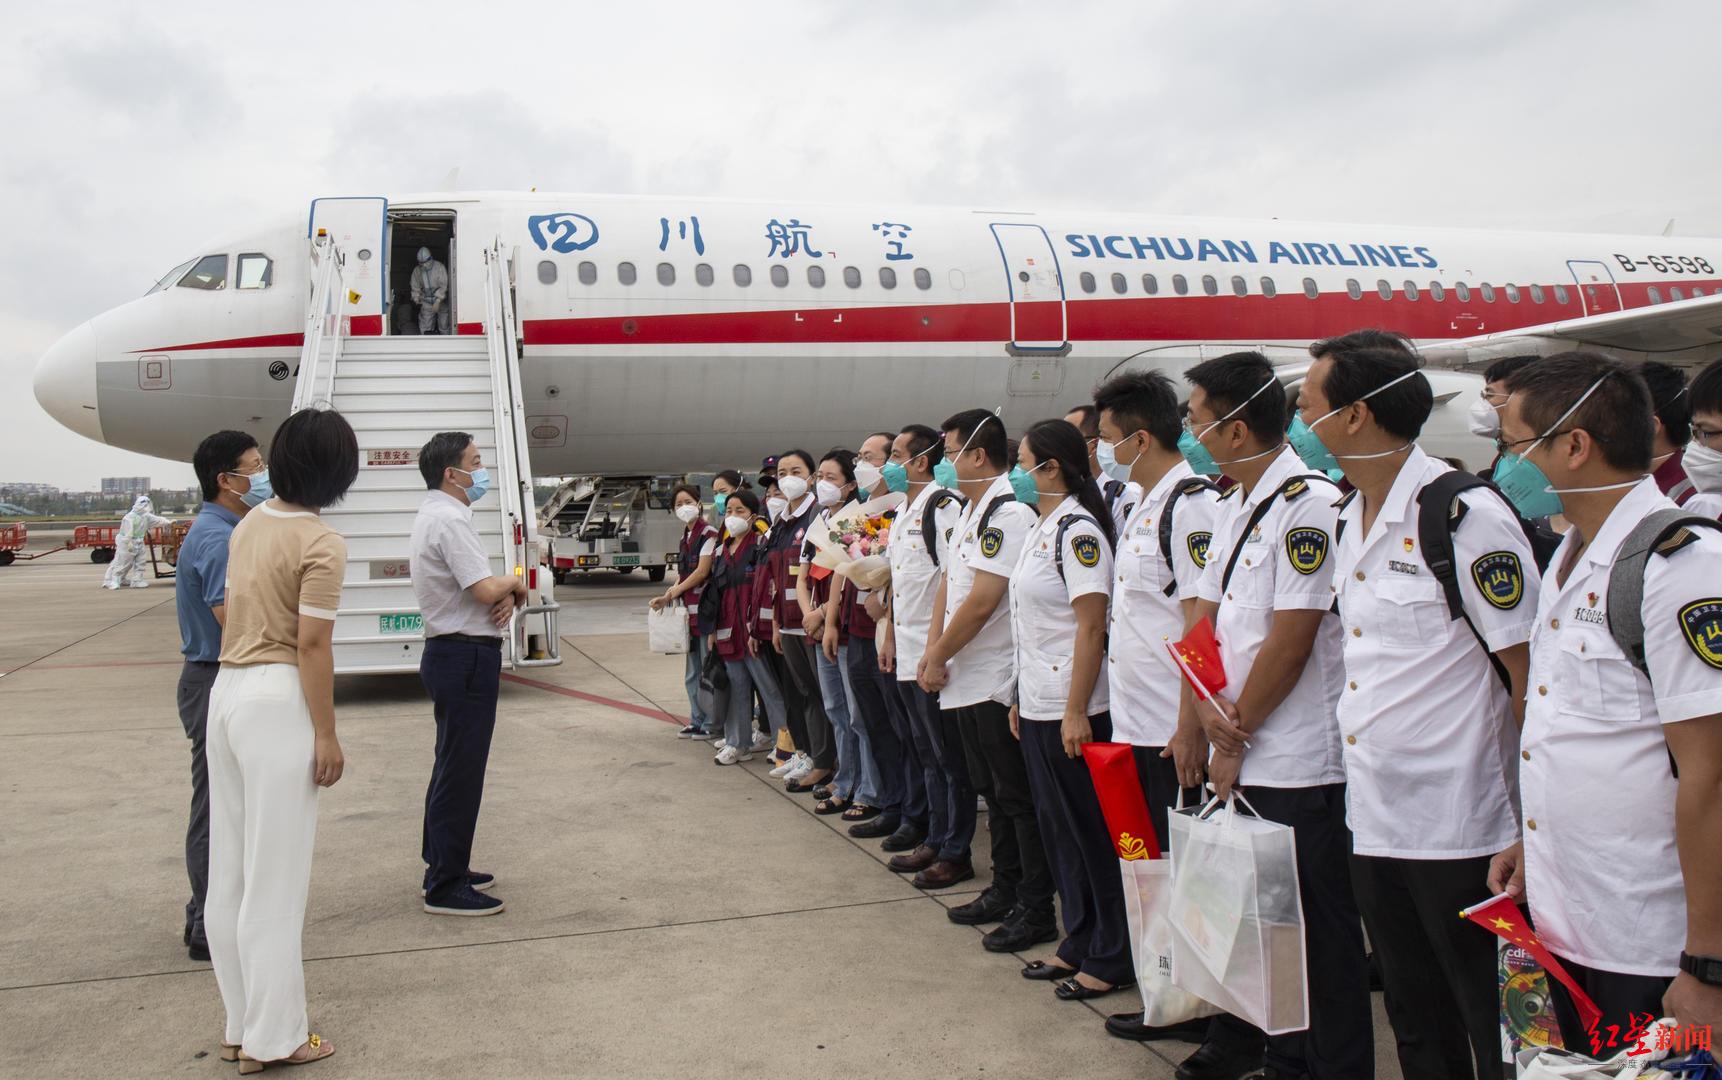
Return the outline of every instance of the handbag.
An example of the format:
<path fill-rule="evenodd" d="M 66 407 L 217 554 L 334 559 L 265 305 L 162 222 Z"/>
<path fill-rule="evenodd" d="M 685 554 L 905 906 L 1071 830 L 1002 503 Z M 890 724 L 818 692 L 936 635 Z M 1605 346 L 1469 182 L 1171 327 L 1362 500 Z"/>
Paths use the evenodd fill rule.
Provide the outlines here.
<path fill-rule="evenodd" d="M 700 686 L 715 696 L 728 691 L 730 682 L 724 661 L 719 657 L 716 648 L 710 648 L 706 655 L 700 677 Z"/>
<path fill-rule="evenodd" d="M 672 654 L 685 654 L 689 647 L 689 633 L 685 610 L 674 604 L 658 609 L 647 608 L 647 626 L 649 650 L 655 653 Z"/>

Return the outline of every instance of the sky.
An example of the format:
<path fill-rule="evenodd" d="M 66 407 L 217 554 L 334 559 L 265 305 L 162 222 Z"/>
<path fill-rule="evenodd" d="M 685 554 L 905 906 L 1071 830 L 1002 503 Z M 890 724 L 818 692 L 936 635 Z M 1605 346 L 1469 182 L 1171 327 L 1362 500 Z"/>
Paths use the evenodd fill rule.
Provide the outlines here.
<path fill-rule="evenodd" d="M 1244 217 L 1589 231 L 1722 235 L 1722 129 L 1713 82 L 1722 4 L 1498 1 L 1491 4 L 992 2 L 525 4 L 135 4 L 14 5 L 0 40 L 0 197 L 8 211 L 0 273 L 0 479 L 89 488 L 103 475 L 152 475 L 159 487 L 193 484 L 191 467 L 105 447 L 58 426 L 29 393 L 36 359 L 61 333 L 136 295 L 202 244 L 330 195 L 438 190 L 455 169 L 462 188 L 908 202 L 1010 208 L 1089 208 Z"/>

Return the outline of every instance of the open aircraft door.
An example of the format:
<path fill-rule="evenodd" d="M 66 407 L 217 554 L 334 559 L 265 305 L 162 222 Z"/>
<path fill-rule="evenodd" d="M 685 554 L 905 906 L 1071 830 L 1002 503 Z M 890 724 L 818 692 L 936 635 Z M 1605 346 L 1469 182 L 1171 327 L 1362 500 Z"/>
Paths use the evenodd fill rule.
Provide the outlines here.
<path fill-rule="evenodd" d="M 1577 284 L 1586 317 L 1621 310 L 1623 306 L 1618 287 L 1607 265 L 1599 261 L 1568 260 L 1567 264 Z"/>
<path fill-rule="evenodd" d="M 1026 223 L 993 223 L 990 227 L 1003 258 L 1010 300 L 1010 351 L 1015 354 L 1064 354 L 1069 351 L 1065 293 L 1057 257 L 1049 238 L 1042 226 Z"/>
<path fill-rule="evenodd" d="M 387 278 L 385 233 L 387 217 L 387 199 L 381 196 L 320 198 L 312 200 L 307 236 L 314 243 L 320 231 L 326 232 L 344 257 L 343 276 L 351 302 L 345 310 L 351 318 L 351 335 L 381 335 Z"/>

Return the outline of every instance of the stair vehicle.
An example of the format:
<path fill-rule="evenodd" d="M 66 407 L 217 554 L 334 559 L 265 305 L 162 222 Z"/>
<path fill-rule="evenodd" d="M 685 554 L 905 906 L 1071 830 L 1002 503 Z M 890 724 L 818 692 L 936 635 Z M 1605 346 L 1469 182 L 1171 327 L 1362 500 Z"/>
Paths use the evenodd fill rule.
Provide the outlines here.
<path fill-rule="evenodd" d="M 675 563 L 684 526 L 669 510 L 677 476 L 640 477 L 575 477 L 565 480 L 540 508 L 540 533 L 546 538 L 545 559 L 557 584 L 565 584 L 573 574 L 611 569 L 625 575 L 643 569 L 651 582 L 661 582 Z"/>

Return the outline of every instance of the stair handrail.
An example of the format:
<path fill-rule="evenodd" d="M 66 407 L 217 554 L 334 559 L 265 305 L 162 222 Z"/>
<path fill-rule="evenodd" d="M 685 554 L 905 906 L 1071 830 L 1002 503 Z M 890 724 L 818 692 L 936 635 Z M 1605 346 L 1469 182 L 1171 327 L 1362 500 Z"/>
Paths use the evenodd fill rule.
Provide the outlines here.
<path fill-rule="evenodd" d="M 343 337 L 341 302 L 346 295 L 341 253 L 328 234 L 320 234 L 312 241 L 311 254 L 314 266 L 312 295 L 307 306 L 306 323 L 292 408 L 292 413 L 320 403 L 327 407 L 332 398 L 333 376 L 342 351 Z M 324 337 L 331 335 L 333 339 L 328 365 L 323 364 Z M 330 394 L 320 393 L 320 385 L 326 381 L 330 389 Z"/>

